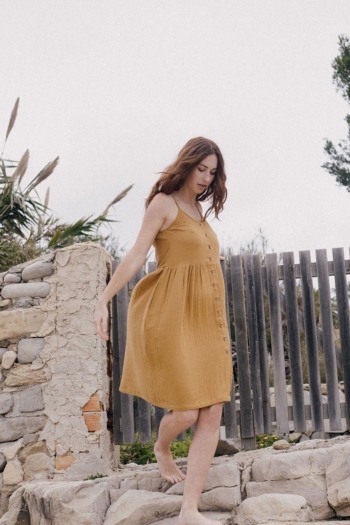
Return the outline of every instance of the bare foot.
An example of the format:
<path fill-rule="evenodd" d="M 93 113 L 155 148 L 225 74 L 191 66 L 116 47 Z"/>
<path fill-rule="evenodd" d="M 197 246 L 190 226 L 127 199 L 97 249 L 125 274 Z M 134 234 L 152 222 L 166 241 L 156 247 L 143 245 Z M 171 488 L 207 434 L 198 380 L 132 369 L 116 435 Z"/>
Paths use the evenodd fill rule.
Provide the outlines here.
<path fill-rule="evenodd" d="M 210 520 L 197 511 L 185 511 L 181 510 L 178 520 L 178 525 L 222 525 L 222 523 L 216 520 Z"/>
<path fill-rule="evenodd" d="M 175 463 L 170 451 L 164 452 L 162 449 L 161 451 L 156 441 L 154 447 L 154 451 L 157 461 L 160 472 L 162 478 L 172 483 L 178 483 L 186 478 L 185 474 L 181 472 L 181 471 Z"/>
<path fill-rule="evenodd" d="M 197 511 L 185 511 L 181 510 L 178 520 L 178 525 L 222 525 L 222 523 L 216 520 L 210 520 Z"/>

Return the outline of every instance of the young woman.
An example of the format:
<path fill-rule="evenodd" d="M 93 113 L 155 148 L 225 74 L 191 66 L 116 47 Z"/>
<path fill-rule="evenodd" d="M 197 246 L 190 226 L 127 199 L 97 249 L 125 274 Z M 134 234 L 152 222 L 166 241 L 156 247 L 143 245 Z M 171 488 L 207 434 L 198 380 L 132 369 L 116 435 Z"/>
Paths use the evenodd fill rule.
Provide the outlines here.
<path fill-rule="evenodd" d="M 182 506 L 177 525 L 221 525 L 207 519 L 198 512 L 198 502 L 217 446 L 223 402 L 231 400 L 232 370 L 230 342 L 226 318 L 224 280 L 221 272 L 218 239 L 205 218 L 212 212 L 217 218 L 227 197 L 224 161 L 218 146 L 210 140 L 199 137 L 188 141 L 172 164 L 164 171 L 147 198 L 144 219 L 136 242 L 118 267 L 97 303 L 94 318 L 97 333 L 107 341 L 108 302 L 134 275 L 143 265 L 153 243 L 155 247 L 157 270 L 141 279 L 132 292 L 128 314 L 126 351 L 120 388 L 122 392 L 141 397 L 156 406 L 170 409 L 162 419 L 154 450 L 162 477 L 175 484 L 186 478 Z M 189 451 L 186 477 L 177 466 L 169 452 L 172 439 L 196 422 L 195 432 Z M 200 201 L 209 201 L 210 205 L 204 217 Z"/>

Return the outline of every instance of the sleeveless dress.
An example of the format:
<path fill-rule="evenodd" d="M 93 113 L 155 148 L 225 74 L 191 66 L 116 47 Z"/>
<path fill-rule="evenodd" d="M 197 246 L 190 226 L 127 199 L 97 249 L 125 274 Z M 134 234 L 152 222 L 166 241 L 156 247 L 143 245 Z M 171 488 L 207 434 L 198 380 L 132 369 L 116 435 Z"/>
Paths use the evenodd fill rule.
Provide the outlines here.
<path fill-rule="evenodd" d="M 140 280 L 132 291 L 128 312 L 126 349 L 120 386 L 121 392 L 141 397 L 153 405 L 171 410 L 187 410 L 200 408 L 231 400 L 232 384 L 232 363 L 230 339 L 227 326 L 224 282 L 220 263 L 219 244 L 216 235 L 206 220 L 197 221 L 181 209 L 174 198 L 178 208 L 177 217 L 169 227 L 158 233 L 154 241 L 157 269 Z"/>

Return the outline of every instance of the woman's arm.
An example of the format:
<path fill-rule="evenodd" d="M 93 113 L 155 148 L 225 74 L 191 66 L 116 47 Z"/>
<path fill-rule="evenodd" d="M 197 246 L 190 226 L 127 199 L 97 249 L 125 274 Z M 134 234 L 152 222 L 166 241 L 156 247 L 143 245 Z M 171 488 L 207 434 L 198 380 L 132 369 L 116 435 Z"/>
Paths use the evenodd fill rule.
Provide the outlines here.
<path fill-rule="evenodd" d="M 156 195 L 146 210 L 142 224 L 136 242 L 124 258 L 112 276 L 108 284 L 98 300 L 95 308 L 94 321 L 98 334 L 104 339 L 108 339 L 107 331 L 108 319 L 108 315 L 107 304 L 113 296 L 119 292 L 131 279 L 135 274 L 143 265 L 146 259 L 149 250 L 157 234 L 169 215 L 169 196 L 161 193 Z"/>

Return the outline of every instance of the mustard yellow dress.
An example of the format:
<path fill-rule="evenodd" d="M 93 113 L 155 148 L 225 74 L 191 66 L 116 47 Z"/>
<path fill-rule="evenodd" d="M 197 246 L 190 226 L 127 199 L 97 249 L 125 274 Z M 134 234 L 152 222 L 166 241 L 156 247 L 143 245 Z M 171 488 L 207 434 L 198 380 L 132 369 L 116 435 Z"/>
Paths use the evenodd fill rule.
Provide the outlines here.
<path fill-rule="evenodd" d="M 232 376 L 232 364 L 230 339 L 227 326 L 224 283 L 220 262 L 218 238 L 206 220 L 197 221 L 180 208 L 175 199 L 178 209 L 177 217 L 167 229 L 157 234 L 154 243 L 157 265 L 157 269 L 140 280 L 132 292 L 128 313 L 126 350 L 120 388 L 121 392 L 138 396 L 156 406 L 172 410 L 186 410 L 199 408 L 231 400 Z"/>

